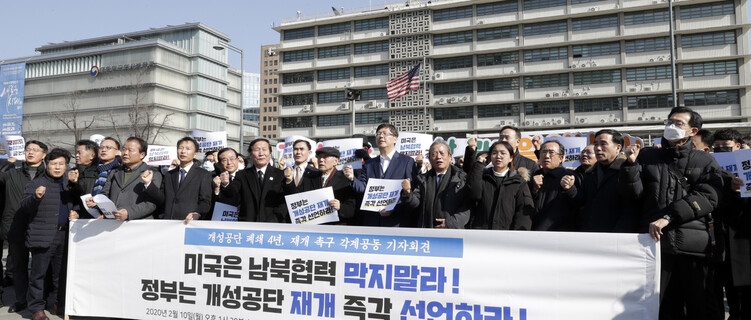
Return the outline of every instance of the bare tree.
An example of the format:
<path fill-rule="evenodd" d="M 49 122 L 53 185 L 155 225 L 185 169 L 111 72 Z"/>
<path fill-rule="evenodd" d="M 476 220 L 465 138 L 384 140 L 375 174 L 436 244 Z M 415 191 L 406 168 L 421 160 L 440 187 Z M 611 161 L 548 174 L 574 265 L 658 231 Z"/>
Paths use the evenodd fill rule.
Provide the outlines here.
<path fill-rule="evenodd" d="M 52 113 L 52 118 L 63 124 L 74 136 L 74 141 L 70 144 L 74 146 L 76 142 L 80 140 L 84 132 L 90 128 L 99 118 L 96 114 L 90 115 L 91 116 L 85 115 L 85 112 L 81 110 L 78 100 L 80 99 L 81 94 L 78 90 L 71 93 L 63 104 L 64 108 L 64 111 Z M 62 143 L 69 144 L 64 142 Z"/>

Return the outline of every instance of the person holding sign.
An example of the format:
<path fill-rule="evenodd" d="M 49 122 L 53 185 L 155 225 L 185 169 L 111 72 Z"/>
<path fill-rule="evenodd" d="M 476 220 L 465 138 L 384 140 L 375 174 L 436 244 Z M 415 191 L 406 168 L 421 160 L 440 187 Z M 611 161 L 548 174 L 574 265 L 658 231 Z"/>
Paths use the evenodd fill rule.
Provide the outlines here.
<path fill-rule="evenodd" d="M 258 138 L 250 142 L 248 150 L 253 165 L 237 173 L 230 184 L 230 174 L 225 171 L 220 174 L 221 189 L 220 194 L 225 197 L 233 197 L 239 194 L 241 201 L 240 206 L 239 221 L 264 222 L 289 223 L 289 218 L 284 197 L 283 184 L 285 179 L 283 171 L 270 165 L 271 157 L 271 145 L 268 139 Z"/>
<path fill-rule="evenodd" d="M 594 149 L 597 162 L 585 172 L 581 185 L 578 189 L 574 183 L 578 177 L 567 175 L 561 179 L 561 187 L 567 191 L 565 194 L 573 198 L 578 207 L 581 207 L 580 218 L 580 231 L 589 232 L 614 232 L 631 233 L 636 232 L 636 221 L 638 214 L 632 201 L 618 192 L 618 180 L 621 167 L 626 160 L 625 156 L 620 156 L 624 143 L 623 137 L 618 131 L 611 129 L 602 129 L 595 134 Z"/>
<path fill-rule="evenodd" d="M 102 190 L 101 195 L 108 197 L 116 206 L 119 210 L 115 214 L 115 219 L 121 221 L 141 219 L 153 219 L 152 214 L 156 211 L 157 205 L 155 199 L 146 194 L 144 185 L 140 177 L 145 171 L 153 171 L 152 182 L 160 186 L 162 179 L 162 175 L 147 165 L 143 160 L 146 156 L 148 146 L 147 142 L 140 138 L 136 137 L 130 137 L 126 141 L 122 149 L 122 166 L 117 167 L 110 172 L 106 183 Z M 89 208 L 95 208 L 97 205 L 93 197 L 86 198 L 86 203 Z"/>
<path fill-rule="evenodd" d="M 548 140 L 541 145 L 539 162 L 541 169 L 534 173 L 531 182 L 531 191 L 534 199 L 536 211 L 533 219 L 532 230 L 539 231 L 578 231 L 577 207 L 573 202 L 572 197 L 564 194 L 568 191 L 562 189 L 561 181 L 564 176 L 575 175 L 574 171 L 564 168 L 562 164 L 565 158 L 565 148 L 562 143 L 556 140 Z M 579 180 L 574 180 L 577 185 Z"/>
<path fill-rule="evenodd" d="M 464 165 L 470 167 L 470 174 L 467 178 L 467 194 L 469 198 L 477 203 L 476 209 L 471 218 L 469 226 L 475 229 L 510 230 L 531 230 L 532 216 L 534 212 L 534 204 L 528 184 L 530 177 L 529 171 L 524 167 L 516 169 L 512 165 L 516 156 L 514 149 L 508 142 L 497 141 L 490 146 L 490 160 L 492 167 L 487 169 L 484 162 L 476 161 Z M 467 152 L 475 153 L 477 148 L 477 138 L 469 138 Z M 472 154 L 469 158 L 476 158 Z"/>
<path fill-rule="evenodd" d="M 197 220 L 203 217 L 207 217 L 211 208 L 212 190 L 212 180 L 211 173 L 197 165 L 194 161 L 199 145 L 197 141 L 190 137 L 184 137 L 177 142 L 177 148 L 179 167 L 168 171 L 161 181 L 161 186 L 151 183 L 155 173 L 151 170 L 144 171 L 141 175 L 146 194 L 157 202 L 164 210 L 160 218 L 172 220 L 184 220 L 186 224 L 193 220 Z"/>
<path fill-rule="evenodd" d="M 25 244 L 25 233 L 28 222 L 26 214 L 18 214 L 26 185 L 31 181 L 44 175 L 47 169 L 44 160 L 47 155 L 48 149 L 47 145 L 37 140 L 30 140 L 25 143 L 25 159 L 19 168 L 12 168 L 0 174 L 0 186 L 4 191 L 4 204 L 0 234 L 4 240 L 8 241 L 9 248 L 6 268 L 12 272 L 6 271 L 6 277 L 10 274 L 13 279 L 13 284 L 16 300 L 9 308 L 9 312 L 16 312 L 25 309 L 27 305 L 29 251 Z"/>
<path fill-rule="evenodd" d="M 413 209 L 418 208 L 418 215 L 417 226 L 421 228 L 440 228 L 463 229 L 468 222 L 470 217 L 469 204 L 466 195 L 466 173 L 451 164 L 452 155 L 450 146 L 444 140 L 437 140 L 429 147 L 429 159 L 431 166 L 430 170 L 416 177 L 413 189 L 410 180 L 404 180 L 402 184 L 403 188 L 401 202 Z"/>
<path fill-rule="evenodd" d="M 641 213 L 636 230 L 641 233 L 648 232 L 655 241 L 660 241 L 662 255 L 660 293 L 660 318 L 714 319 L 721 310 L 714 296 L 714 271 L 710 259 L 715 236 L 710 213 L 717 208 L 722 185 L 719 166 L 713 157 L 706 152 L 693 150 L 691 139 L 703 125 L 702 117 L 691 108 L 677 107 L 671 110 L 664 131 L 661 148 L 640 149 L 639 145 L 632 145 L 626 148 L 627 161 L 622 166 L 619 179 L 619 192 L 640 205 Z"/>
<path fill-rule="evenodd" d="M 350 180 L 355 191 L 361 194 L 365 193 L 367 184 L 369 178 L 384 179 L 396 179 L 400 180 L 411 179 L 417 174 L 414 172 L 415 164 L 414 159 L 408 156 L 398 153 L 395 148 L 398 137 L 398 132 L 394 126 L 390 124 L 382 124 L 377 127 L 376 134 L 376 142 L 380 152 L 378 157 L 369 159 L 364 163 L 362 173 L 355 179 L 353 167 L 348 166 L 343 170 L 346 177 Z M 409 209 L 405 205 L 400 203 L 391 211 L 382 211 L 378 213 L 372 212 L 364 212 L 364 217 L 363 224 L 367 226 L 384 226 L 388 227 L 411 226 L 414 219 L 410 219 Z"/>
<path fill-rule="evenodd" d="M 71 157 L 68 151 L 57 148 L 50 151 L 46 158 L 47 164 L 46 174 L 33 180 L 26 186 L 21 204 L 21 212 L 28 216 L 29 222 L 27 227 L 25 244 L 30 251 L 32 257 L 27 298 L 29 310 L 32 314 L 32 319 L 47 319 L 44 311 L 46 304 L 44 298 L 45 276 L 51 266 L 51 285 L 48 297 L 53 309 L 57 309 L 57 294 L 63 255 L 63 249 L 68 229 L 68 220 L 77 218 L 77 213 L 71 209 L 80 195 L 78 184 L 79 173 L 75 170 L 68 171 L 66 176 L 66 170 Z"/>
<path fill-rule="evenodd" d="M 350 182 L 342 172 L 335 170 L 340 157 L 340 152 L 336 148 L 330 147 L 323 147 L 315 151 L 319 169 L 310 172 L 310 174 L 302 176 L 302 182 L 296 187 L 294 183 L 294 175 L 290 167 L 285 170 L 285 193 L 286 195 L 316 190 L 328 187 L 332 187 L 334 194 L 334 199 L 328 202 L 333 209 L 338 211 L 339 219 L 339 224 L 349 224 L 355 213 L 356 200 L 356 196 Z"/>

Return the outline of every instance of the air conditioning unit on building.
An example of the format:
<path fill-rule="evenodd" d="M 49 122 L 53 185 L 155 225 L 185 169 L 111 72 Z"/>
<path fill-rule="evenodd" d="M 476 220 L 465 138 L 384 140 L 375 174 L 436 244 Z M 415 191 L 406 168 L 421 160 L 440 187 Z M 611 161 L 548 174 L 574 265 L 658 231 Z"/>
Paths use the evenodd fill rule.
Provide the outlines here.
<path fill-rule="evenodd" d="M 445 79 L 445 75 L 446 74 L 438 72 L 440 73 L 435 73 L 434 75 L 434 79 L 437 80 Z"/>
<path fill-rule="evenodd" d="M 643 119 L 643 117 L 638 117 L 638 121 L 642 121 Z"/>
<path fill-rule="evenodd" d="M 377 104 L 376 100 L 371 100 L 365 104 L 365 108 L 372 109 L 373 109 L 377 108 Z"/>
<path fill-rule="evenodd" d="M 650 91 L 653 89 L 650 87 L 643 87 L 642 90 L 645 91 Z"/>
<path fill-rule="evenodd" d="M 619 122 L 619 119 L 618 118 L 614 118 L 613 120 L 612 118 L 612 122 Z"/>
<path fill-rule="evenodd" d="M 384 106 L 384 104 L 382 103 L 377 103 L 376 106 L 376 108 L 383 108 Z"/>
<path fill-rule="evenodd" d="M 511 70 L 510 69 L 509 74 L 515 74 L 516 72 L 516 70 Z"/>
<path fill-rule="evenodd" d="M 592 67 L 596 67 L 599 65 L 595 62 L 591 62 L 590 64 Z"/>
<path fill-rule="evenodd" d="M 629 92 L 636 92 L 637 90 L 637 88 L 635 87 L 631 87 L 633 88 L 629 88 Z"/>
<path fill-rule="evenodd" d="M 560 125 L 561 124 L 564 122 L 560 119 L 559 119 L 555 122 Z"/>
<path fill-rule="evenodd" d="M 352 81 L 346 81 L 344 85 L 345 88 L 349 88 L 353 86 L 354 86 L 354 82 Z"/>
<path fill-rule="evenodd" d="M 461 98 L 461 102 L 470 102 L 471 98 L 470 100 L 470 96 L 462 96 Z"/>
<path fill-rule="evenodd" d="M 484 21 L 483 20 L 480 20 L 476 21 L 477 26 L 478 25 L 480 25 L 484 24 Z"/>
<path fill-rule="evenodd" d="M 550 93 L 546 93 L 545 97 L 546 96 L 548 98 L 550 98 L 552 95 Z"/>
<path fill-rule="evenodd" d="M 574 93 L 574 96 L 579 96 L 580 94 L 581 93 L 578 92 Z"/>
<path fill-rule="evenodd" d="M 586 92 L 582 92 L 583 97 L 584 96 L 588 95 L 588 93 Z"/>
<path fill-rule="evenodd" d="M 587 122 L 587 119 L 585 118 L 580 118 L 579 120 L 580 124 L 581 122 L 582 124 Z"/>
<path fill-rule="evenodd" d="M 341 104 L 340 109 L 340 110 L 345 111 L 346 111 L 350 110 L 350 106 L 348 102 L 345 102 Z"/>
<path fill-rule="evenodd" d="M 666 59 L 663 57 L 659 57 L 658 59 L 659 61 L 663 61 Z"/>
<path fill-rule="evenodd" d="M 575 64 L 573 64 L 568 67 L 570 68 L 577 68 L 577 65 Z"/>
<path fill-rule="evenodd" d="M 524 126 L 529 126 L 530 125 L 530 121 L 526 121 L 522 124 L 524 124 Z"/>
<path fill-rule="evenodd" d="M 587 65 L 583 63 L 579 66 L 582 68 L 585 68 L 586 66 Z"/>
<path fill-rule="evenodd" d="M 568 97 L 569 95 L 569 93 L 565 92 L 563 93 L 562 94 L 563 97 Z"/>
<path fill-rule="evenodd" d="M 448 101 L 450 103 L 457 103 L 459 101 L 459 97 L 453 96 L 455 97 L 450 97 Z"/>
<path fill-rule="evenodd" d="M 559 97 L 560 95 L 560 93 L 556 92 L 554 92 L 553 95 L 553 97 Z"/>
<path fill-rule="evenodd" d="M 445 104 L 447 99 L 444 97 L 442 97 L 436 100 L 437 105 L 438 104 L 441 105 Z"/>
<path fill-rule="evenodd" d="M 653 58 L 648 61 L 652 62 L 655 62 L 655 59 Z"/>
<path fill-rule="evenodd" d="M 312 106 L 310 105 L 303 105 L 302 110 L 302 112 L 312 112 Z"/>

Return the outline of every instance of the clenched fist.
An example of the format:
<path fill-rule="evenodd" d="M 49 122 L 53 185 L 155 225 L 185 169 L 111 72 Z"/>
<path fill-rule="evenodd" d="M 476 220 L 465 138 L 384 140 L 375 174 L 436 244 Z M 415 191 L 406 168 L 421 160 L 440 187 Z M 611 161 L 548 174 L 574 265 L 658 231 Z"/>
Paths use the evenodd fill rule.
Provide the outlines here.
<path fill-rule="evenodd" d="M 74 170 L 76 169 L 68 171 L 68 180 L 72 183 L 76 183 L 78 182 L 79 174 L 78 170 Z"/>
<path fill-rule="evenodd" d="M 346 178 L 353 182 L 354 179 L 354 173 L 353 169 L 351 165 L 347 165 L 346 167 L 345 165 L 343 172 Z"/>
<path fill-rule="evenodd" d="M 468 146 L 473 150 L 476 151 L 477 147 L 477 138 L 475 137 L 471 137 L 473 138 L 469 138 L 467 144 L 468 142 Z"/>
<path fill-rule="evenodd" d="M 563 176 L 560 183 L 563 190 L 568 190 L 573 186 L 575 181 L 575 177 L 572 175 L 565 175 L 567 176 Z"/>
<path fill-rule="evenodd" d="M 35 197 L 38 199 L 41 199 L 45 194 L 46 190 L 46 187 L 44 186 L 40 186 L 36 189 L 35 193 Z"/>
<path fill-rule="evenodd" d="M 230 182 L 230 176 L 229 172 L 225 171 L 219 175 L 220 181 L 222 186 L 227 186 Z"/>
<path fill-rule="evenodd" d="M 290 183 L 293 181 L 294 177 L 294 172 L 292 167 L 286 167 L 288 168 L 284 169 L 284 174 L 286 182 L 286 183 Z"/>
<path fill-rule="evenodd" d="M 153 172 L 150 170 L 145 170 L 141 175 L 141 180 L 143 181 L 144 185 L 148 185 L 152 182 L 153 176 Z"/>
<path fill-rule="evenodd" d="M 329 203 L 330 207 L 337 211 L 340 210 L 341 207 L 339 206 L 341 205 L 339 200 L 335 199 L 331 199 L 333 200 L 329 200 Z"/>
<path fill-rule="evenodd" d="M 640 150 L 640 146 L 636 144 L 628 146 L 625 150 L 625 154 L 627 158 L 630 163 L 634 163 L 636 160 L 639 154 Z"/>
<path fill-rule="evenodd" d="M 538 175 L 533 176 L 533 180 L 534 189 L 537 190 L 541 189 L 541 188 L 543 184 L 543 176 L 542 174 L 538 174 Z"/>
<path fill-rule="evenodd" d="M 410 179 L 404 179 L 402 183 L 403 192 L 407 194 L 409 194 L 411 191 L 411 183 Z"/>

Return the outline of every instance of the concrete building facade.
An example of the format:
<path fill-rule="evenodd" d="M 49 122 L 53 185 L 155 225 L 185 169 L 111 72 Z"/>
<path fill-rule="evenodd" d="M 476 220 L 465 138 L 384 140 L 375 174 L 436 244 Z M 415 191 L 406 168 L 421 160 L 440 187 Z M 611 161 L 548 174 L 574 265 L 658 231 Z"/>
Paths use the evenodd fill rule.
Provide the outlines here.
<path fill-rule="evenodd" d="M 260 120 L 260 135 L 265 138 L 276 139 L 280 137 L 278 127 L 279 102 L 278 91 L 280 86 L 278 72 L 280 65 L 280 60 L 277 51 L 279 45 L 266 45 L 261 47 L 261 80 L 260 99 L 261 103 Z"/>
<path fill-rule="evenodd" d="M 391 122 L 400 130 L 432 133 L 443 136 L 467 133 L 496 133 L 503 125 L 515 125 L 526 131 L 587 131 L 607 126 L 635 133 L 659 132 L 672 105 L 668 1 L 664 0 L 445 0 L 419 1 L 411 0 L 370 8 L 361 8 L 286 19 L 276 29 L 280 34 L 280 136 L 300 135 L 316 138 L 346 137 L 356 133 L 373 134 L 378 123 Z M 749 51 L 746 0 L 674 0 L 678 105 L 693 107 L 715 126 L 746 126 L 749 119 Z M 424 61 L 420 89 L 389 103 L 385 86 L 388 81 Z M 346 88 L 362 90 L 362 100 L 349 104 L 344 94 Z"/>

